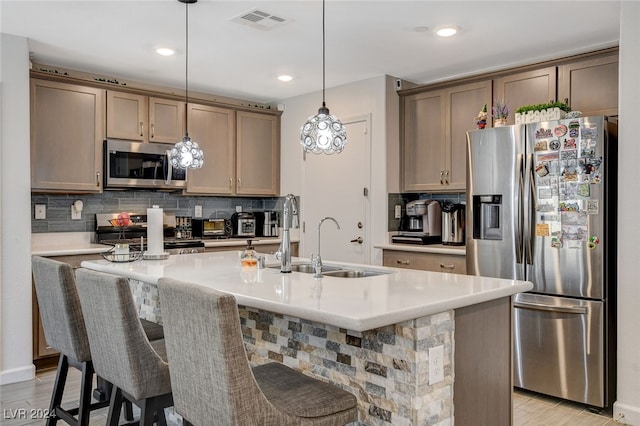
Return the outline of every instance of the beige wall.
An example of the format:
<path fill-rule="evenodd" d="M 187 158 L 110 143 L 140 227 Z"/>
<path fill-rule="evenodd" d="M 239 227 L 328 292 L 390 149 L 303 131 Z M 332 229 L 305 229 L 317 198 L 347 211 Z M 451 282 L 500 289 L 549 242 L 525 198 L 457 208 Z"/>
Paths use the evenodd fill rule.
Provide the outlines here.
<path fill-rule="evenodd" d="M 0 157 L 0 297 L 1 309 L 0 332 L 1 351 L 0 356 L 0 384 L 29 380 L 34 376 L 35 369 L 32 363 L 31 299 L 32 295 L 30 258 L 31 246 L 30 182 L 29 93 L 29 56 L 27 39 L 1 33 L 0 65 L 0 80 L 2 85 Z"/>

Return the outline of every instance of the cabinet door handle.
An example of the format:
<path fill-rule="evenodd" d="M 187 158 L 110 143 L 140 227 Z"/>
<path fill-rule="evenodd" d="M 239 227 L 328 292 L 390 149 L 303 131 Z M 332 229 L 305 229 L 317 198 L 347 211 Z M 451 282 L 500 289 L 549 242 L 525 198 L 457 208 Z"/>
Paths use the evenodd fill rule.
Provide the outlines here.
<path fill-rule="evenodd" d="M 151 124 L 150 125 L 150 132 L 151 130 L 150 138 L 152 139 L 154 138 L 155 130 L 155 124 L 153 123 Z"/>
<path fill-rule="evenodd" d="M 237 187 L 240 188 L 241 186 L 241 178 L 237 178 Z"/>
<path fill-rule="evenodd" d="M 232 189 L 233 179 L 231 178 L 229 178 L 229 189 Z"/>
<path fill-rule="evenodd" d="M 445 184 L 448 185 L 449 185 L 449 170 L 446 170 L 445 173 Z"/>
<path fill-rule="evenodd" d="M 100 176 L 101 176 L 100 172 L 96 172 L 96 186 L 99 187 L 100 187 L 100 180 L 101 182 Z"/>
<path fill-rule="evenodd" d="M 142 122 L 140 122 L 140 136 L 143 137 L 144 133 L 144 123 Z"/>
<path fill-rule="evenodd" d="M 443 185 L 443 180 L 444 170 L 441 170 L 440 173 L 440 184 Z"/>
<path fill-rule="evenodd" d="M 405 260 L 397 259 L 396 262 L 397 264 L 402 265 L 410 265 L 410 260 Z"/>
<path fill-rule="evenodd" d="M 453 270 L 455 269 L 455 265 L 451 264 L 447 265 L 440 263 L 440 268 L 442 269 Z"/>

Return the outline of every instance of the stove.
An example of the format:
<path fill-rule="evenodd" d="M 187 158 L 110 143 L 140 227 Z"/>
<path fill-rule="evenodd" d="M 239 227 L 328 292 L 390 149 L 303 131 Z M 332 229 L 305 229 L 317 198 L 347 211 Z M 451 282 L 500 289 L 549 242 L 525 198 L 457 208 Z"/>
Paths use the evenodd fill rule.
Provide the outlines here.
<path fill-rule="evenodd" d="M 131 224 L 125 227 L 120 227 L 113 224 L 119 213 L 98 213 L 96 216 L 96 242 L 108 245 L 129 244 L 130 249 L 144 251 L 146 246 L 147 234 L 147 217 L 145 214 L 129 213 Z M 200 239 L 188 239 L 176 238 L 176 216 L 172 213 L 164 213 L 163 223 L 164 249 L 170 254 L 178 254 L 201 253 L 205 251 L 204 245 L 204 241 Z"/>

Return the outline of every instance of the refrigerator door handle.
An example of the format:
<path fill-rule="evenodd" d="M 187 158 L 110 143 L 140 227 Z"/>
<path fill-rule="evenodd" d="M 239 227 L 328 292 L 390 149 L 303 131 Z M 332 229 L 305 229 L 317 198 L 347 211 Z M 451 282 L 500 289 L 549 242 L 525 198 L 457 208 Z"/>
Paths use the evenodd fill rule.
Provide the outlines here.
<path fill-rule="evenodd" d="M 587 307 L 569 305 L 565 306 L 548 305 L 539 303 L 517 302 L 513 302 L 514 308 L 528 309 L 542 311 L 562 313 L 579 314 L 587 314 Z"/>
<path fill-rule="evenodd" d="M 516 178 L 518 179 L 519 191 L 518 195 L 519 197 L 519 201 L 516 210 L 515 248 L 516 263 L 521 264 L 523 261 L 522 238 L 523 240 L 523 226 L 524 220 L 523 216 L 524 206 L 524 180 L 523 161 L 522 154 L 518 154 L 516 162 Z"/>
<path fill-rule="evenodd" d="M 533 154 L 527 154 L 527 168 L 528 172 L 530 193 L 528 209 L 528 226 L 527 235 L 525 241 L 525 260 L 527 264 L 532 265 L 533 263 L 533 247 L 535 236 L 535 224 L 537 200 L 533 162 Z"/>

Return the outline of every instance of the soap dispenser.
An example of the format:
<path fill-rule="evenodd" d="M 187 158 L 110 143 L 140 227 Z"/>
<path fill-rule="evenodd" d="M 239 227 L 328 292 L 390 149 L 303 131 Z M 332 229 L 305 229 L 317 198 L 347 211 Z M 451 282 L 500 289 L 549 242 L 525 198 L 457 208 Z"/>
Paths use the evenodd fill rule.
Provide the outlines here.
<path fill-rule="evenodd" d="M 243 267 L 250 267 L 252 268 L 257 266 L 258 262 L 258 258 L 256 252 L 251 244 L 253 240 L 247 240 L 247 245 L 246 249 L 242 252 L 241 257 L 241 263 Z"/>

